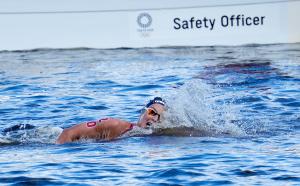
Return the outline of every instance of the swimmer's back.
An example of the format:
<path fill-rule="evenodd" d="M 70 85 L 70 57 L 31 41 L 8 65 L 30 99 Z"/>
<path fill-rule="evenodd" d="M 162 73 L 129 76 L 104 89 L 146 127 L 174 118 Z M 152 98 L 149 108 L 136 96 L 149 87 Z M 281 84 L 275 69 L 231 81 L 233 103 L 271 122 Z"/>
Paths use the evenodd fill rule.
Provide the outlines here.
<path fill-rule="evenodd" d="M 66 129 L 61 134 L 56 142 L 56 143 L 60 144 L 75 141 L 81 139 L 91 139 L 110 140 L 114 139 L 120 136 L 129 130 L 131 130 L 133 126 L 133 124 L 128 122 L 117 119 L 111 118 L 106 118 L 101 120 L 85 122 Z"/>

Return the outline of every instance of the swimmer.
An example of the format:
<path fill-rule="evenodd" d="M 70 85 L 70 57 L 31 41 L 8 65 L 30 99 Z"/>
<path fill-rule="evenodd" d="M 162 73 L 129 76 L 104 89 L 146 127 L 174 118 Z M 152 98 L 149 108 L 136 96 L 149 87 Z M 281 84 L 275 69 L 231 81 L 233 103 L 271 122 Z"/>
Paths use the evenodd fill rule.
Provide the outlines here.
<path fill-rule="evenodd" d="M 107 140 L 111 140 L 115 139 L 119 137 L 125 133 L 131 130 L 135 127 L 148 128 L 160 122 L 162 118 L 162 114 L 166 109 L 166 104 L 164 100 L 159 97 L 155 97 L 154 99 L 149 101 L 143 110 L 141 114 L 137 123 L 136 124 L 121 120 L 111 118 L 107 118 L 96 121 L 85 122 L 63 130 L 63 131 L 58 138 L 56 142 L 57 144 L 61 144 L 73 142 L 82 139 L 92 139 Z"/>

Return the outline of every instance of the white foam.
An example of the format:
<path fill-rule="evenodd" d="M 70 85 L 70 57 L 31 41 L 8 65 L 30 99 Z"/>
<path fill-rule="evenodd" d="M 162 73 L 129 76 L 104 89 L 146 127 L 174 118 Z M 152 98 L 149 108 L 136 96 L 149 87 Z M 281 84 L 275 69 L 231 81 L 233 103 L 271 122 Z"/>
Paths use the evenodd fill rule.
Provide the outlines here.
<path fill-rule="evenodd" d="M 0 103 L 3 102 L 9 101 L 10 99 L 10 97 L 8 96 L 0 95 Z"/>
<path fill-rule="evenodd" d="M 0 134 L 0 145 L 3 144 L 9 144 L 13 142 L 14 141 L 12 141 L 8 138 L 7 137 Z"/>
<path fill-rule="evenodd" d="M 0 136 L 0 143 L 55 143 L 56 140 L 63 130 L 63 129 L 59 127 L 55 127 L 47 126 L 45 127 L 37 127 L 33 129 L 20 130 L 9 132 L 6 133 L 5 136 Z"/>
<path fill-rule="evenodd" d="M 236 108 L 231 104 L 227 102 L 225 104 L 225 98 L 230 98 L 230 95 L 226 95 L 218 93 L 218 87 L 215 87 L 206 83 L 201 80 L 192 80 L 177 89 L 173 90 L 173 92 L 165 97 L 168 106 L 168 110 L 164 115 L 164 119 L 162 123 L 155 126 L 156 130 L 163 129 L 186 128 L 192 128 L 201 131 L 202 135 L 219 135 L 224 134 L 228 135 L 237 136 L 244 135 L 245 132 L 231 121 L 237 120 L 239 114 L 239 108 Z"/>

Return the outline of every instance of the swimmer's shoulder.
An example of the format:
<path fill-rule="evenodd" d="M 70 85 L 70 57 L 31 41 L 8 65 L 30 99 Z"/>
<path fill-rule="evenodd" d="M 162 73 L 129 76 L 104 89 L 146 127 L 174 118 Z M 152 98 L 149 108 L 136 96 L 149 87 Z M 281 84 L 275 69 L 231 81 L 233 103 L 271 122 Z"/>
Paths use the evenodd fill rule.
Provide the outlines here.
<path fill-rule="evenodd" d="M 99 125 L 109 123 L 114 124 L 118 125 L 116 124 L 123 125 L 128 125 L 132 123 L 119 119 L 115 118 L 101 118 L 103 119 L 99 119 L 98 122 Z"/>
<path fill-rule="evenodd" d="M 99 129 L 103 127 L 106 128 L 116 128 L 124 133 L 127 132 L 127 131 L 132 129 L 135 124 L 134 124 L 130 122 L 115 118 L 102 118 L 104 119 L 100 119 L 97 123 L 97 128 L 99 128 Z"/>

